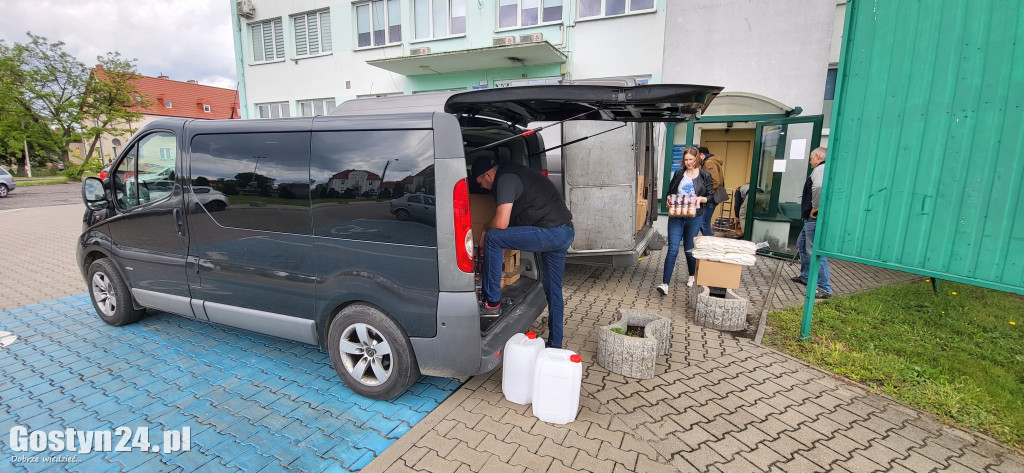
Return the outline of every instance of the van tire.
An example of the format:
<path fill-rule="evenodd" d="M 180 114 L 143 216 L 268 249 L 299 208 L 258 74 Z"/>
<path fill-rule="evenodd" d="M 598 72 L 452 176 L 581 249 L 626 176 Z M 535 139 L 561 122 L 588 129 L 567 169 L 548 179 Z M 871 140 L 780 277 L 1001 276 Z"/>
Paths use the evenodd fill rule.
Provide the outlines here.
<path fill-rule="evenodd" d="M 338 375 L 347 387 L 361 396 L 378 400 L 387 400 L 401 395 L 414 383 L 420 374 L 411 344 L 405 333 L 393 319 L 377 308 L 366 304 L 354 304 L 343 309 L 331 322 L 328 333 L 328 349 L 332 363 Z M 387 354 L 378 353 L 385 343 Z"/>
<path fill-rule="evenodd" d="M 137 322 L 145 315 L 145 309 L 136 309 L 130 291 L 120 273 L 112 262 L 106 258 L 95 260 L 89 267 L 89 291 L 94 307 L 101 319 L 106 323 L 113 326 L 121 326 Z"/>

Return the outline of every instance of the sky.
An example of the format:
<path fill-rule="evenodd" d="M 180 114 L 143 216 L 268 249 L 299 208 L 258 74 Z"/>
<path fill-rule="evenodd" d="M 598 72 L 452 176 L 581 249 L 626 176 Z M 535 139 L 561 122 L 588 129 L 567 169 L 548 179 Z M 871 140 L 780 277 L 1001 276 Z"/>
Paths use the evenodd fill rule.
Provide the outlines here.
<path fill-rule="evenodd" d="M 46 37 L 50 42 L 65 41 L 65 50 L 92 68 L 97 62 L 96 57 L 116 50 L 125 58 L 136 59 L 137 72 L 154 77 L 162 74 L 179 81 L 196 80 L 201 84 L 232 89 L 236 89 L 236 75 L 230 9 L 235 3 L 225 0 L 0 0 L 0 36 L 8 45 L 28 42 L 27 32 Z"/>

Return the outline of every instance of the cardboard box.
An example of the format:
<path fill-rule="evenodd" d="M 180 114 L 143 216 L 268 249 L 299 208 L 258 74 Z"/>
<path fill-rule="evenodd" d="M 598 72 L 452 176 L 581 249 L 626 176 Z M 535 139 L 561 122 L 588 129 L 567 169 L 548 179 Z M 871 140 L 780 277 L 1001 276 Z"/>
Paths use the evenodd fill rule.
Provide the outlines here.
<path fill-rule="evenodd" d="M 644 185 L 645 185 L 645 179 L 643 174 L 639 174 L 637 178 L 637 201 L 646 200 Z"/>
<path fill-rule="evenodd" d="M 518 277 L 520 270 L 520 250 L 505 249 L 504 251 L 502 267 L 502 277 L 514 274 Z"/>
<path fill-rule="evenodd" d="M 483 246 L 481 235 L 486 224 L 490 222 L 493 218 L 496 210 L 496 203 L 493 197 L 488 194 L 470 194 L 471 226 L 475 245 Z"/>
<path fill-rule="evenodd" d="M 696 276 L 695 280 L 696 284 L 704 286 L 737 289 L 740 285 L 741 274 L 743 266 L 741 265 L 704 260 L 697 260 Z"/>
<path fill-rule="evenodd" d="M 636 214 L 636 230 L 638 233 L 645 224 L 647 219 L 648 205 L 648 201 L 644 200 L 637 201 Z"/>
<path fill-rule="evenodd" d="M 506 275 L 502 277 L 500 285 L 503 287 L 515 283 L 520 277 L 520 273 L 513 273 L 515 274 Z"/>

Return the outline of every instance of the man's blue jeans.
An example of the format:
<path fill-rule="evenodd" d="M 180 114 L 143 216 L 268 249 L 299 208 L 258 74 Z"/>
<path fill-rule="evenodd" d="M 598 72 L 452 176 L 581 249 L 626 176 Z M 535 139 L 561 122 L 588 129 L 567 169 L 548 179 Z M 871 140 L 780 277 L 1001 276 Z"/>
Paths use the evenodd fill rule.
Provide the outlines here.
<path fill-rule="evenodd" d="M 703 204 L 702 208 L 704 212 L 701 217 L 702 221 L 701 233 L 705 236 L 714 236 L 714 232 L 712 228 L 712 222 L 713 216 L 717 203 L 712 203 L 708 204 Z"/>
<path fill-rule="evenodd" d="M 695 275 L 696 261 L 692 254 L 694 246 L 694 239 L 701 231 L 702 220 L 700 217 L 684 218 L 671 217 L 668 222 L 668 250 L 665 261 L 663 273 L 663 283 L 670 284 L 679 250 L 681 239 L 683 246 L 689 275 Z"/>
<path fill-rule="evenodd" d="M 816 225 L 816 220 L 805 220 L 803 228 L 799 234 L 797 241 L 797 248 L 799 257 L 801 264 L 800 278 L 806 283 L 809 275 L 810 257 L 813 250 L 813 244 Z M 820 289 L 827 293 L 832 294 L 832 289 L 830 283 L 830 275 L 828 262 L 827 258 L 823 257 L 821 259 L 817 284 Z"/>
<path fill-rule="evenodd" d="M 567 251 L 574 239 L 574 229 L 570 224 L 553 228 L 543 228 L 532 226 L 511 226 L 505 229 L 488 229 L 484 238 L 484 273 L 482 277 L 482 295 L 486 301 L 496 302 L 500 301 L 500 283 L 504 249 L 513 249 L 536 253 L 540 260 L 542 283 L 548 305 L 548 325 L 549 333 L 547 343 L 553 347 L 562 347 L 562 332 L 564 305 L 562 287 Z"/>

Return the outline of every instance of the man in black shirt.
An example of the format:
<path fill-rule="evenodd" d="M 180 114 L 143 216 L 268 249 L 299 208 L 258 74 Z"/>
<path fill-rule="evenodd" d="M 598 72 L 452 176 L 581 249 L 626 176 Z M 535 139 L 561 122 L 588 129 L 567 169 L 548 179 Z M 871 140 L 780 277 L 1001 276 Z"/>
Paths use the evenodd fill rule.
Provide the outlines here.
<path fill-rule="evenodd" d="M 510 163 L 498 164 L 489 154 L 474 159 L 471 176 L 484 188 L 490 189 L 495 198 L 497 207 L 494 218 L 485 226 L 483 238 L 484 270 L 482 277 L 482 292 L 481 313 L 485 315 L 497 315 L 501 313 L 500 300 L 500 282 L 503 249 L 513 249 L 536 253 L 540 259 L 543 286 L 548 304 L 548 347 L 562 348 L 563 303 L 562 282 L 568 249 L 574 238 L 572 216 L 559 193 L 550 180 L 537 171 L 521 165 Z"/>

